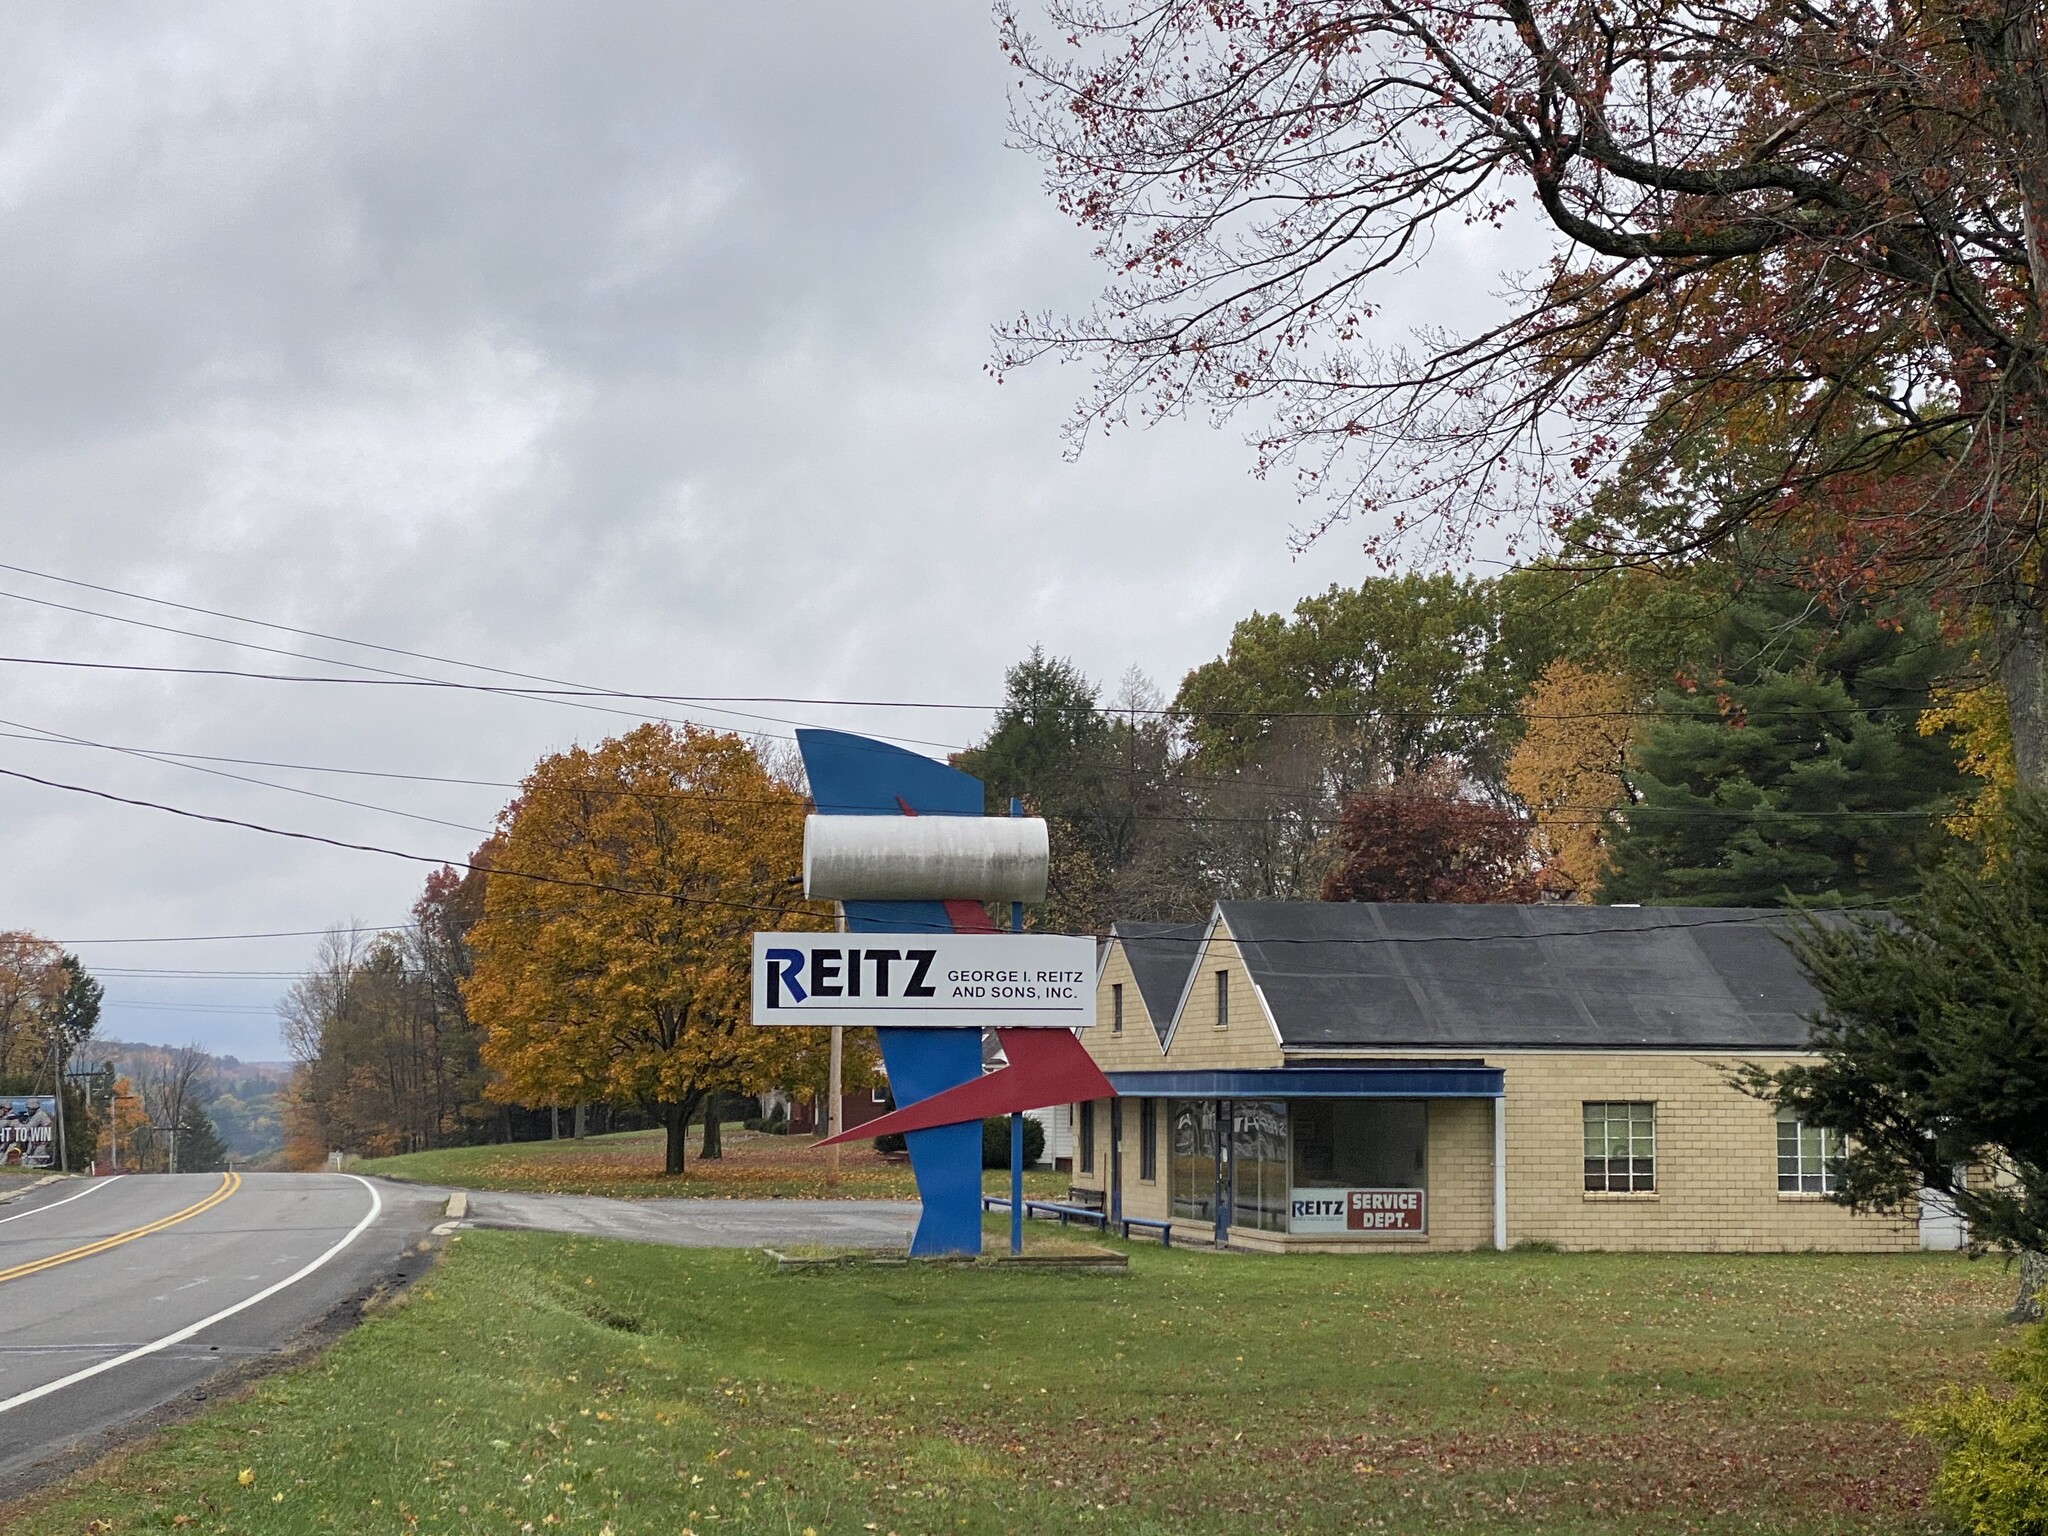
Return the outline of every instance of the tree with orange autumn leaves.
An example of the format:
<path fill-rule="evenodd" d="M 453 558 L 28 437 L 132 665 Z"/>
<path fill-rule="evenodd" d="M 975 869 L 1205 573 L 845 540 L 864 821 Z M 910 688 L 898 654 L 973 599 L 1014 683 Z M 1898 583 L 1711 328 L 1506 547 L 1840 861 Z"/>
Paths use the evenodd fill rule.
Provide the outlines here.
<path fill-rule="evenodd" d="M 1524 733 L 1506 765 L 1505 785 L 1530 811 L 1535 836 L 1547 866 L 1562 876 L 1579 900 L 1590 900 L 1607 868 L 1609 816 L 1630 799 L 1626 763 L 1641 704 L 1642 686 L 1623 672 L 1561 657 L 1544 671 L 1519 707 Z"/>
<path fill-rule="evenodd" d="M 823 1031 L 753 1028 L 748 1021 L 752 933 L 829 927 L 830 908 L 802 898 L 799 885 L 806 798 L 771 774 L 744 740 L 704 729 L 648 724 L 588 749 L 579 747 L 541 760 L 502 816 L 481 921 L 470 934 L 475 970 L 462 989 L 498 1099 L 534 1104 L 631 1099 L 654 1108 L 666 1129 L 666 1171 L 683 1172 L 685 1126 L 715 1091 L 754 1091 L 810 1077 L 824 1046 Z"/>

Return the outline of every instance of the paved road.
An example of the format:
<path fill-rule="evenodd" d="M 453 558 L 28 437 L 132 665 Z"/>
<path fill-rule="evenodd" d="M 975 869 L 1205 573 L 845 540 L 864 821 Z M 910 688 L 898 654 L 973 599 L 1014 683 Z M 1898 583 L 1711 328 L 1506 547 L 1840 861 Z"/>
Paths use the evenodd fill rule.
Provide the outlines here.
<path fill-rule="evenodd" d="M 811 1244 L 865 1247 L 906 1247 L 916 1224 L 920 1207 L 913 1202 L 885 1201 L 674 1199 L 619 1200 L 586 1196 L 468 1192 L 468 1225 L 548 1231 L 690 1247 L 748 1247 Z"/>
<path fill-rule="evenodd" d="M 210 1174 L 61 1180 L 0 1207 L 0 1498 L 104 1446 L 165 1405 L 203 1391 L 218 1373 L 286 1350 L 338 1309 L 420 1264 L 418 1241 L 441 1213 L 427 1190 L 333 1174 Z"/>

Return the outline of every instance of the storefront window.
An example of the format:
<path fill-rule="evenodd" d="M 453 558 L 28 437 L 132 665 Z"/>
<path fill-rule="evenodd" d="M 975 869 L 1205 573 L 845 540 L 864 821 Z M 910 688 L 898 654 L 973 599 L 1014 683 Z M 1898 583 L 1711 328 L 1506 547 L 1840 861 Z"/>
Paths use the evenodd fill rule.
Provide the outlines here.
<path fill-rule="evenodd" d="M 1281 1101 L 1239 1100 L 1232 1103 L 1232 1225 L 1276 1231 L 1287 1231 L 1289 1202 L 1286 1105 Z"/>
<path fill-rule="evenodd" d="M 1296 1186 L 1323 1188 L 1423 1188 L 1425 1183 L 1426 1107 L 1424 1101 L 1367 1099 L 1309 1100 L 1293 1103 L 1293 1181 Z"/>
<path fill-rule="evenodd" d="M 1426 1184 L 1427 1106 L 1416 1100 L 1336 1099 L 1295 1101 L 1292 1105 L 1292 1187 L 1289 1193 L 1287 1230 L 1301 1235 L 1422 1234 L 1428 1232 Z"/>
<path fill-rule="evenodd" d="M 1158 1100 L 1144 1099 L 1140 1101 L 1140 1164 L 1139 1176 L 1142 1182 L 1157 1182 Z"/>
<path fill-rule="evenodd" d="M 1214 1101 L 1202 1100 L 1170 1100 L 1171 1127 L 1171 1187 L 1173 1216 L 1213 1220 L 1216 1188 L 1217 1127 Z"/>

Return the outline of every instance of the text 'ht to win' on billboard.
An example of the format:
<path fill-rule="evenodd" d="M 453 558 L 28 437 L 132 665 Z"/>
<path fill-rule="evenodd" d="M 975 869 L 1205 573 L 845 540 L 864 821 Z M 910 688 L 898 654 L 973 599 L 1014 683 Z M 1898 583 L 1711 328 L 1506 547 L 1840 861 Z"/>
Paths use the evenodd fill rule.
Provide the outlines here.
<path fill-rule="evenodd" d="M 1040 935 L 849 933 L 758 933 L 754 935 L 752 1021 L 757 1025 L 865 1025 L 887 1027 L 1090 1027 L 1095 1021 L 1095 942 L 1092 938 Z"/>

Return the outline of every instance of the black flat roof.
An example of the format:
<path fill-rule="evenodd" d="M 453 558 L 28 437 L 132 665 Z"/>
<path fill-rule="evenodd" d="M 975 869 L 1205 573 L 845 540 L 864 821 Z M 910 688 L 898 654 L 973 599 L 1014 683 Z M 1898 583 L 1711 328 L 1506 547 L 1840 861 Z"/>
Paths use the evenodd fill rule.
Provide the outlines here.
<path fill-rule="evenodd" d="M 1782 940 L 1789 914 L 1777 909 L 1273 902 L 1223 902 L 1219 909 L 1269 1007 L 1285 1047 L 1480 1049 L 1514 1047 L 1801 1049 L 1809 1043 L 1806 1015 L 1821 1003 Z M 1178 958 L 1173 1010 L 1196 946 L 1167 942 L 1156 959 L 1162 981 L 1170 949 Z"/>

